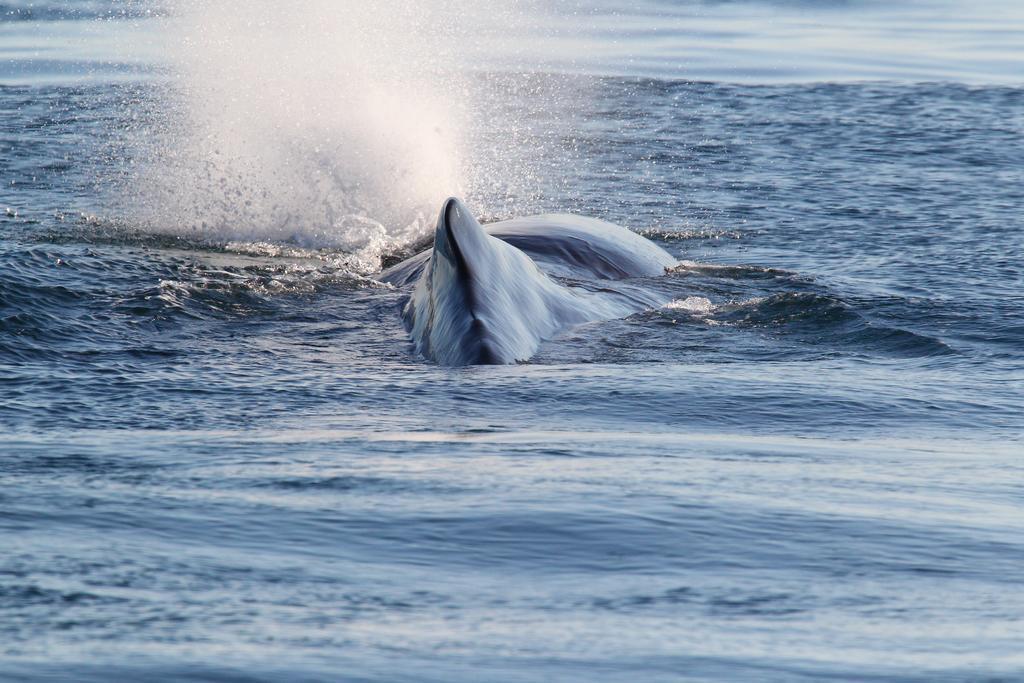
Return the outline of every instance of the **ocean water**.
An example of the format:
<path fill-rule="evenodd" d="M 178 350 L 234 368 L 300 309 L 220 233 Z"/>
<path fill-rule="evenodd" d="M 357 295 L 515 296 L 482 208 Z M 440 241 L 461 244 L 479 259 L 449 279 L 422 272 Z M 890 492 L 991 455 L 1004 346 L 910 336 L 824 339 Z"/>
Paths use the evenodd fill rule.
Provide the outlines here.
<path fill-rule="evenodd" d="M 274 3 L 8 2 L 0 3 L 0 681 L 1024 681 L 1024 13 L 1015 2 L 812 2 L 470 3 Z M 551 210 L 599 216 L 649 236 L 681 261 L 667 276 L 632 283 L 670 295 L 665 308 L 571 329 L 518 366 L 441 368 L 413 355 L 399 316 L 404 293 L 373 279 L 381 267 L 423 248 L 441 198 L 458 193 L 486 221 Z"/>

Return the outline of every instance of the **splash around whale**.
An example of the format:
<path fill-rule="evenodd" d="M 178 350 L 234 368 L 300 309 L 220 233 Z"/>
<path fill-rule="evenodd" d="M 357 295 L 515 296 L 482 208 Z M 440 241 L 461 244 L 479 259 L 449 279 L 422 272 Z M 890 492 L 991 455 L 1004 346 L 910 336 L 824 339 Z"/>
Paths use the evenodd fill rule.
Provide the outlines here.
<path fill-rule="evenodd" d="M 433 247 L 384 271 L 379 279 L 397 286 L 414 286 L 403 308 L 403 317 L 416 352 L 441 365 L 509 364 L 530 359 L 542 342 L 575 325 L 593 321 L 618 318 L 668 302 L 662 296 L 627 282 L 631 278 L 660 276 L 677 262 L 669 253 L 648 240 L 624 228 L 600 220 L 564 214 L 525 217 L 481 226 L 460 199 L 450 197 L 442 206 L 437 223 Z"/>

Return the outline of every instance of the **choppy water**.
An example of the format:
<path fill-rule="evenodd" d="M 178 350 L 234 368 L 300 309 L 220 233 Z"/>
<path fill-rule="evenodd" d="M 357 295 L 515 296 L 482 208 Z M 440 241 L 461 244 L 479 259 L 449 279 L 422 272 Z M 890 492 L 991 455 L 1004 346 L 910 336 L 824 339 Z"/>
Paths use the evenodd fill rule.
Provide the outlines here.
<path fill-rule="evenodd" d="M 329 227 L 305 217 L 291 239 L 252 241 L 241 205 L 235 223 L 159 233 L 133 217 L 135 166 L 153 162 L 138 142 L 171 111 L 160 62 L 120 60 L 119 41 L 160 34 L 170 10 L 135 5 L 126 19 L 107 3 L 0 4 L 0 35 L 21 40 L 0 75 L 0 214 L 0 681 L 1024 681 L 1024 143 L 1024 90 L 1018 82 L 1020 16 L 1012 5 L 833 5 L 714 3 L 639 6 L 613 26 L 602 13 L 570 37 L 561 29 L 537 42 L 545 66 L 529 76 L 476 72 L 472 86 L 493 94 L 472 146 L 516 172 L 467 182 L 467 201 L 488 219 L 553 209 L 599 216 L 643 232 L 681 259 L 675 273 L 639 285 L 670 293 L 675 303 L 622 320 L 588 324 L 544 345 L 531 363 L 508 367 L 438 368 L 412 355 L 397 313 L 403 294 L 372 279 L 373 250 L 354 260 Z M 961 48 L 929 57 L 926 82 L 892 50 L 867 60 L 863 27 Z M 767 12 L 805 45 L 762 39 L 749 54 L 735 44 Z M 839 67 L 810 48 L 842 26 L 855 53 Z M 679 65 L 678 53 L 703 44 L 736 79 Z M 25 47 L 57 32 L 81 37 L 45 63 Z M 785 52 L 815 66 L 806 72 L 747 69 Z M 647 39 L 693 15 L 701 42 L 678 31 L 667 44 Z M 602 48 L 558 69 L 558 52 L 583 39 Z M 388 260 L 409 253 L 409 235 L 373 243 Z"/>

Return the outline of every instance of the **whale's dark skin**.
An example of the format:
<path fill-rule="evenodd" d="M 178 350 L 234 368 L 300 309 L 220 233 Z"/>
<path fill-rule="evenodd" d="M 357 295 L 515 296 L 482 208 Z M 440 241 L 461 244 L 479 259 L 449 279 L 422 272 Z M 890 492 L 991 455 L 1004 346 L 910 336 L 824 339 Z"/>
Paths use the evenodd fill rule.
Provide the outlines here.
<path fill-rule="evenodd" d="M 560 284 L 554 277 L 572 281 L 617 280 L 661 275 L 677 261 L 660 247 L 627 229 L 596 219 L 560 214 L 527 217 L 481 226 L 461 201 L 450 197 L 440 209 L 433 247 L 384 271 L 378 278 L 399 287 L 415 284 L 402 313 L 416 352 L 441 365 L 507 364 L 526 360 L 535 353 L 540 343 L 567 328 L 588 321 L 616 318 L 663 303 L 656 295 L 604 287 L 596 291 Z"/>

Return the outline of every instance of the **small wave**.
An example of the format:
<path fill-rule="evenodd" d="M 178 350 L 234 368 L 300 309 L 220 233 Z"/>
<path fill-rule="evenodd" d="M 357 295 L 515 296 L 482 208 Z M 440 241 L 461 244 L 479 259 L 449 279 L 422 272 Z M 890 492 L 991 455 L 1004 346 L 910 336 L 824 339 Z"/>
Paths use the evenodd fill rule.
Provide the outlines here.
<path fill-rule="evenodd" d="M 769 329 L 780 335 L 825 348 L 838 347 L 846 351 L 902 357 L 918 357 L 954 353 L 953 349 L 939 339 L 907 330 L 874 322 L 840 298 L 823 294 L 787 292 L 720 306 L 713 317 L 720 322 L 740 327 Z"/>
<path fill-rule="evenodd" d="M 101 596 L 96 594 L 82 591 L 65 591 L 47 588 L 34 584 L 24 584 L 0 587 L 0 597 L 7 608 L 21 608 L 31 606 L 58 606 L 62 607 L 87 603 L 96 604 L 112 604 L 124 602 L 124 598 L 106 595 Z"/>
<path fill-rule="evenodd" d="M 781 617 L 804 612 L 810 607 L 806 600 L 792 594 L 780 592 L 740 593 L 718 594 L 712 591 L 705 592 L 689 586 L 684 586 L 657 593 L 643 593 L 611 598 L 601 598 L 591 601 L 590 605 L 595 608 L 615 612 L 631 612 L 668 609 L 677 610 L 683 607 L 702 610 L 723 616 L 737 617 L 756 616 Z"/>
<path fill-rule="evenodd" d="M 333 268 L 348 270 L 353 276 L 362 277 L 379 272 L 387 266 L 405 259 L 430 246 L 433 236 L 412 240 L 380 240 L 354 250 L 334 246 L 314 247 L 286 241 L 276 242 L 266 241 L 220 240 L 211 238 L 200 233 L 174 234 L 142 228 L 126 221 L 83 213 L 75 215 L 58 214 L 57 219 L 63 225 L 58 229 L 37 231 L 28 238 L 40 244 L 85 244 L 136 247 L 153 249 L 233 254 L 261 259 L 285 259 L 326 263 Z"/>
<path fill-rule="evenodd" d="M 667 271 L 669 275 L 700 275 L 730 279 L 765 279 L 782 278 L 805 281 L 811 281 L 810 279 L 795 272 L 783 269 L 764 266 L 741 264 L 720 264 L 700 263 L 689 260 L 681 260 L 677 265 Z"/>
<path fill-rule="evenodd" d="M 874 320 L 868 303 L 855 306 L 838 297 L 822 293 L 784 292 L 735 300 L 713 300 L 698 294 L 676 299 L 660 307 L 630 317 L 623 323 L 610 323 L 607 333 L 612 340 L 616 326 L 620 326 L 626 346 L 632 345 L 637 324 L 648 329 L 644 337 L 644 349 L 700 349 L 705 359 L 716 350 L 734 355 L 737 350 L 745 350 L 753 358 L 764 358 L 767 351 L 774 358 L 803 358 L 809 352 L 815 357 L 826 355 L 846 355 L 872 357 L 915 358 L 953 354 L 957 351 L 938 338 Z M 705 334 L 714 334 L 718 341 L 711 347 L 707 347 Z M 678 335 L 686 336 L 687 342 L 681 346 Z"/>
<path fill-rule="evenodd" d="M 731 230 L 712 230 L 708 229 L 686 230 L 668 230 L 661 228 L 648 228 L 635 231 L 640 235 L 650 239 L 666 242 L 679 242 L 699 240 L 720 240 L 724 239 L 737 240 L 743 239 L 747 234 L 739 231 Z"/>
<path fill-rule="evenodd" d="M 683 299 L 678 299 L 670 302 L 662 307 L 664 310 L 679 311 L 698 314 L 708 314 L 714 311 L 715 307 L 710 300 L 704 297 L 694 296 L 690 296 Z"/>
<path fill-rule="evenodd" d="M 790 325 L 804 323 L 816 328 L 863 320 L 860 316 L 837 298 L 823 294 L 786 292 L 779 294 L 754 298 L 727 306 L 722 307 L 722 319 L 735 324 L 747 326 L 771 326 Z"/>
<path fill-rule="evenodd" d="M 240 268 L 230 266 L 220 269 L 212 269 L 191 267 L 183 269 L 179 277 L 162 279 L 156 286 L 139 290 L 119 299 L 115 305 L 115 310 L 136 317 L 159 320 L 180 315 L 195 318 L 221 313 L 245 315 L 275 310 L 273 299 L 281 296 L 311 294 L 330 288 L 356 289 L 367 288 L 390 288 L 387 285 L 339 266 L 305 266 L 293 264 L 281 264 L 274 266 L 257 265 Z"/>
<path fill-rule="evenodd" d="M 54 216 L 59 226 L 52 229 L 36 231 L 31 237 L 37 242 L 57 245 L 64 244 L 89 244 L 119 246 L 132 246 L 162 249 L 179 249 L 191 251 L 218 251 L 223 250 L 225 243 L 188 235 L 147 231 L 129 222 L 86 213 L 58 213 Z"/>
<path fill-rule="evenodd" d="M 288 248 L 234 245 L 239 252 L 274 253 L 278 256 L 248 257 L 224 250 L 195 256 L 176 250 L 155 253 L 152 248 L 98 248 L 91 245 L 60 248 L 53 245 L 30 246 L 0 254 L 0 363 L 55 357 L 68 362 L 87 359 L 98 354 L 150 354 L 152 330 L 175 328 L 188 321 L 271 316 L 299 305 L 294 298 L 326 291 L 334 292 L 392 288 L 350 268 L 343 255 L 319 254 L 313 255 Z"/>
<path fill-rule="evenodd" d="M 302 494 L 356 494 L 379 493 L 408 495 L 413 494 L 431 495 L 443 492 L 450 493 L 465 490 L 461 487 L 457 487 L 440 481 L 414 481 L 400 478 L 356 475 L 337 475 L 322 477 L 296 476 L 277 479 L 261 480 L 248 483 L 256 488 L 267 488 Z"/>

